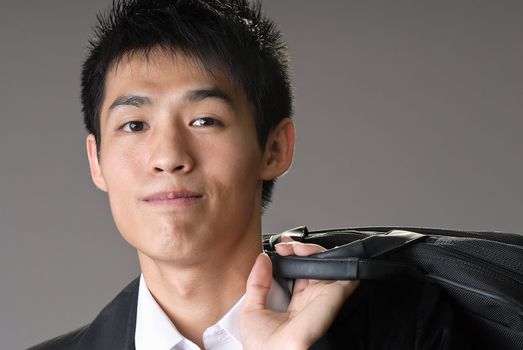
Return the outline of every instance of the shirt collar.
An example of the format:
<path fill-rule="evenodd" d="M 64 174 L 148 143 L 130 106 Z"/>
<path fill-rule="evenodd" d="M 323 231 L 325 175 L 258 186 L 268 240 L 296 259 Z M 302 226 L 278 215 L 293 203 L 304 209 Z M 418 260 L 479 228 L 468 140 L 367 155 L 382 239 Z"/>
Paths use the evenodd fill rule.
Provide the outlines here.
<path fill-rule="evenodd" d="M 137 309 L 137 315 L 135 335 L 136 350 L 145 349 L 150 349 L 169 350 L 186 339 L 178 330 L 156 301 L 148 289 L 142 273 L 140 280 Z M 241 344 L 239 321 L 241 308 L 244 302 L 244 296 L 242 296 L 234 306 L 214 325 L 208 328 L 205 332 L 215 333 L 217 329 L 223 329 L 236 343 Z M 267 307 L 272 310 L 282 312 L 286 310 L 289 303 L 289 294 L 273 279 L 271 287 L 267 299 Z M 204 341 L 207 336 L 204 332 Z"/>
<path fill-rule="evenodd" d="M 135 334 L 135 341 L 136 349 L 148 349 L 169 350 L 177 344 L 182 341 L 184 337 L 179 332 L 169 318 L 161 308 L 148 289 L 142 273 L 140 277 L 137 308 L 137 314 Z"/>

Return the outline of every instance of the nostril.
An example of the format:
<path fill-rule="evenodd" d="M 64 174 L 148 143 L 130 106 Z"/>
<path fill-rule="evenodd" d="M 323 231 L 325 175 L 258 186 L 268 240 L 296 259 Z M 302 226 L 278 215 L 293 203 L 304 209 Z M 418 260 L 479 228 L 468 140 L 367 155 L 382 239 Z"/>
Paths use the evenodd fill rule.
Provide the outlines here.
<path fill-rule="evenodd" d="M 155 168 L 154 166 L 154 172 L 156 173 L 160 173 L 165 171 L 169 171 L 167 167 L 156 166 Z M 186 169 L 186 165 L 182 165 L 184 164 L 180 165 L 179 165 L 171 169 L 173 170 L 170 171 L 183 171 Z"/>
<path fill-rule="evenodd" d="M 165 172 L 170 173 L 176 172 L 181 173 L 189 172 L 192 170 L 194 163 L 192 157 L 184 152 L 170 153 L 169 154 L 158 151 L 149 159 L 149 165 L 152 172 L 157 173 L 161 173 Z"/>

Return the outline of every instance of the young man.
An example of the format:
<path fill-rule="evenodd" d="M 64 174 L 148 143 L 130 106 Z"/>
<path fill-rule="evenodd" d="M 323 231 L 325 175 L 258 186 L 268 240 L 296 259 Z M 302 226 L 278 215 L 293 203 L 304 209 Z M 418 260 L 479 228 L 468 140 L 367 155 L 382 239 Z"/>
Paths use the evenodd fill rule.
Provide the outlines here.
<path fill-rule="evenodd" d="M 295 281 L 291 297 L 285 288 L 272 279 L 271 261 L 261 252 L 261 209 L 268 204 L 275 178 L 287 171 L 291 163 L 294 144 L 294 128 L 291 118 L 291 96 L 285 46 L 273 24 L 245 0 L 131 0 L 115 2 L 109 15 L 101 18 L 82 75 L 82 99 L 85 123 L 88 130 L 87 149 L 92 178 L 96 186 L 107 193 L 115 222 L 124 239 L 137 250 L 142 274 L 108 305 L 92 323 L 78 330 L 40 345 L 36 349 L 305 349 L 324 335 L 344 301 L 356 287 L 355 283 L 343 281 Z M 283 255 L 308 255 L 321 251 L 321 247 L 288 241 L 277 245 L 277 252 Z"/>

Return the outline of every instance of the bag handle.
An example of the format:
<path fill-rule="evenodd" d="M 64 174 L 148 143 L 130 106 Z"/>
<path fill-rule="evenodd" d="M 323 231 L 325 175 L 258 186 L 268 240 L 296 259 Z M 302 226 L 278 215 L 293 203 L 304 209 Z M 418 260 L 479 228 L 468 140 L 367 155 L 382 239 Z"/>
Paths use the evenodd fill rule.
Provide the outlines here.
<path fill-rule="evenodd" d="M 379 259 L 386 254 L 402 248 L 426 237 L 425 235 L 408 231 L 394 230 L 384 234 L 374 234 L 362 239 L 320 253 L 305 257 L 293 256 L 281 256 L 274 252 L 267 252 L 273 263 L 273 273 L 277 278 L 296 279 L 302 278 L 324 280 L 375 280 L 386 279 L 397 274 L 413 273 L 417 274 L 421 273 L 418 269 L 408 264 Z M 306 240 L 312 243 L 314 240 Z"/>

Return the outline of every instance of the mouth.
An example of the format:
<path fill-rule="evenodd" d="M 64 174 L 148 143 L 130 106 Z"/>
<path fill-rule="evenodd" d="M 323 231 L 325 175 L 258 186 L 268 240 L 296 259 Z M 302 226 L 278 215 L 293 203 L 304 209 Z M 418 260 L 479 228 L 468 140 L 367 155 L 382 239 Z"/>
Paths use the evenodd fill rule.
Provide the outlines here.
<path fill-rule="evenodd" d="M 150 195 L 144 198 L 144 201 L 148 203 L 153 205 L 164 206 L 184 206 L 196 203 L 202 198 L 203 198 L 203 194 L 195 192 L 183 190 L 178 190 L 174 191 L 167 191 L 157 192 Z"/>

